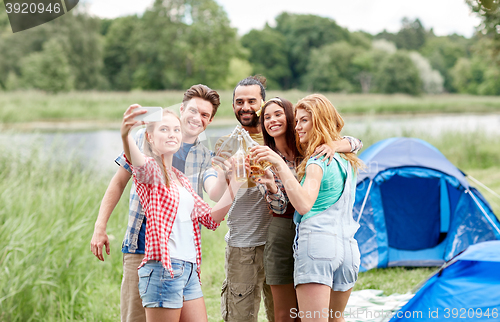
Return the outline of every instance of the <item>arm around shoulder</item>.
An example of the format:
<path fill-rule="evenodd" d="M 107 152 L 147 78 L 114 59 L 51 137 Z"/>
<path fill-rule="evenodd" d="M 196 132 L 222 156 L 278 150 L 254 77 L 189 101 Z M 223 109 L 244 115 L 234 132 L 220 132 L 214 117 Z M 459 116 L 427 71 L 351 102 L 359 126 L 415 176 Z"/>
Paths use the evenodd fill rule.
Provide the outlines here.
<path fill-rule="evenodd" d="M 317 164 L 309 164 L 306 168 L 305 180 L 302 186 L 295 178 L 289 169 L 285 169 L 291 173 L 283 177 L 280 172 L 280 178 L 282 178 L 289 201 L 291 202 L 297 212 L 302 215 L 308 213 L 312 208 L 318 196 L 323 175 L 323 169 Z M 287 174 L 283 170 L 283 174 Z"/>

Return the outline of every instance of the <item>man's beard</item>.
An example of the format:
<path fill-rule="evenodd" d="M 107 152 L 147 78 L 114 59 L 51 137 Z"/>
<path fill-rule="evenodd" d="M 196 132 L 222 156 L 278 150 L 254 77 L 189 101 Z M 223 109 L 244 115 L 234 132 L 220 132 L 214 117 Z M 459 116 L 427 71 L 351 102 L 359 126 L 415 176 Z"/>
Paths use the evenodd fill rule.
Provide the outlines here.
<path fill-rule="evenodd" d="M 241 125 L 249 127 L 257 127 L 259 123 L 259 118 L 253 110 L 252 113 L 252 117 L 251 119 L 247 121 L 243 121 L 241 118 L 241 116 L 239 113 L 235 113 L 236 118 L 237 118 Z"/>

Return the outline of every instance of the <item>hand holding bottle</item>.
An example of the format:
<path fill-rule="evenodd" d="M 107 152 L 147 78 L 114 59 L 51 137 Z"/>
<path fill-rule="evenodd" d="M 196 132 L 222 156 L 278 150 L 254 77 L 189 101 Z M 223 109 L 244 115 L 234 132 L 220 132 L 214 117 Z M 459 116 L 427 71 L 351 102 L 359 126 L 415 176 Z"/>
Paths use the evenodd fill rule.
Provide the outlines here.
<path fill-rule="evenodd" d="M 253 158 L 255 163 L 260 163 L 264 162 L 275 167 L 287 166 L 283 158 L 267 146 L 255 146 L 250 149 L 250 158 Z"/>

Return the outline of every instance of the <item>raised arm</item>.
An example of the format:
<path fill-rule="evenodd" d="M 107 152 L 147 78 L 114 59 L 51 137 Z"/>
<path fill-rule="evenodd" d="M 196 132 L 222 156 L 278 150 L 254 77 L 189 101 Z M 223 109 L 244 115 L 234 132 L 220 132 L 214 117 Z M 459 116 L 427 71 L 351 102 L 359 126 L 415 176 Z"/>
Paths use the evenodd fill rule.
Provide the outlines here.
<path fill-rule="evenodd" d="M 313 164 L 309 165 L 306 169 L 306 178 L 302 187 L 283 159 L 272 150 L 265 146 L 258 146 L 251 149 L 252 155 L 258 163 L 261 160 L 266 160 L 273 164 L 276 170 L 278 175 L 282 182 L 287 193 L 287 197 L 299 214 L 303 215 L 310 211 L 316 200 L 319 192 L 323 171 L 320 166 Z"/>
<path fill-rule="evenodd" d="M 227 188 L 220 199 L 217 203 L 212 209 L 211 214 L 215 222 L 220 223 L 228 212 L 232 204 L 238 190 L 246 182 L 240 182 L 236 181 L 235 171 L 230 170 L 229 173 L 231 177 L 230 178 L 229 184 Z M 231 167 L 232 169 L 234 166 L 234 160 L 231 159 Z"/>
<path fill-rule="evenodd" d="M 216 170 L 215 167 L 206 170 L 204 176 L 204 188 L 208 195 L 211 200 L 215 201 L 219 201 L 224 193 L 228 186 L 228 182 L 227 181 L 225 172 L 223 170 L 219 169 Z"/>
<path fill-rule="evenodd" d="M 138 115 L 146 113 L 146 110 L 136 110 L 141 107 L 137 104 L 133 104 L 125 111 L 122 122 L 121 129 L 121 135 L 124 152 L 127 159 L 135 166 L 140 166 L 144 165 L 145 161 L 144 157 L 139 148 L 136 144 L 133 138 L 129 135 L 132 128 L 137 125 L 145 123 L 138 121 L 134 119 Z"/>

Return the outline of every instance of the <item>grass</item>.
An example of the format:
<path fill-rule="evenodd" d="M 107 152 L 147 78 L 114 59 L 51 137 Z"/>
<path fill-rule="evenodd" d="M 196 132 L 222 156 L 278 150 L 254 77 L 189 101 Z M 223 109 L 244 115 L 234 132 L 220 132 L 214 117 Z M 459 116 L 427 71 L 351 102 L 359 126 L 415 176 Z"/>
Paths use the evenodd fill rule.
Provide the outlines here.
<path fill-rule="evenodd" d="M 181 103 L 183 91 L 167 91 L 145 92 L 140 91 L 126 92 L 74 92 L 58 94 L 49 94 L 37 91 L 20 91 L 18 92 L 2 92 L 0 96 L 0 123 L 71 121 L 119 122 L 126 108 L 133 103 L 138 103 L 144 106 L 160 106 L 167 107 Z M 412 113 L 500 113 L 500 97 L 490 96 L 479 96 L 452 94 L 428 95 L 416 97 L 399 94 L 390 95 L 376 94 L 353 94 L 325 93 L 343 115 L 354 114 L 389 114 Z M 232 91 L 224 90 L 219 92 L 221 99 L 221 105 L 217 114 L 218 118 L 233 118 L 233 113 L 231 105 L 232 97 Z M 288 99 L 293 103 L 310 93 L 294 90 L 288 91 L 268 91 L 267 97 L 281 96 Z"/>
<path fill-rule="evenodd" d="M 98 178 L 83 170 L 77 162 L 64 164 L 55 160 L 43 159 L 36 153 L 30 158 L 22 158 L 6 147 L 2 147 L 3 152 L 0 161 L 0 205 L 0 270 L 0 321 L 115 321 L 119 319 L 118 310 L 121 267 L 121 258 L 119 254 L 119 239 L 123 233 L 121 225 L 127 218 L 116 216 L 111 221 L 109 235 L 119 236 L 113 243 L 114 256 L 108 258 L 105 263 L 98 263 L 89 250 L 89 242 L 100 199 L 105 190 L 107 183 L 103 178 Z M 126 213 L 126 204 L 121 202 L 122 213 Z"/>

